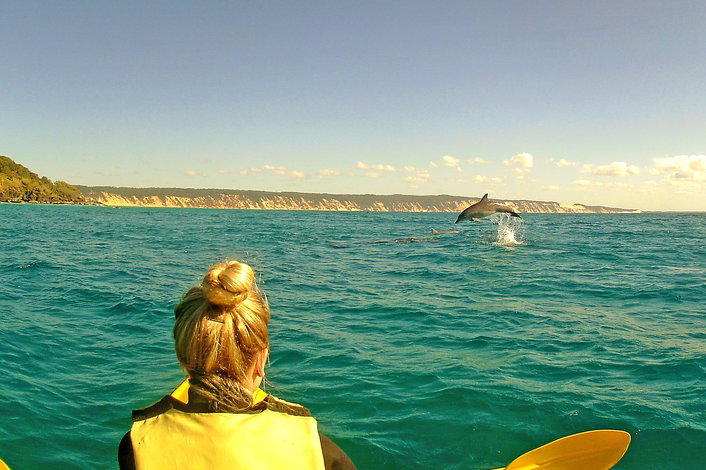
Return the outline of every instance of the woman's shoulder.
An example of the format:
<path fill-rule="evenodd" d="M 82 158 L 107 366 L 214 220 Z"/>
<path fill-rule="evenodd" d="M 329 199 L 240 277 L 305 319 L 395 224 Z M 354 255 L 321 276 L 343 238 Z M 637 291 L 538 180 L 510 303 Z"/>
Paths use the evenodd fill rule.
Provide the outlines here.
<path fill-rule="evenodd" d="M 132 415 L 133 421 L 142 421 L 160 415 L 173 408 L 174 408 L 174 400 L 169 394 L 160 400 L 148 406 L 138 409 L 132 411 Z"/>

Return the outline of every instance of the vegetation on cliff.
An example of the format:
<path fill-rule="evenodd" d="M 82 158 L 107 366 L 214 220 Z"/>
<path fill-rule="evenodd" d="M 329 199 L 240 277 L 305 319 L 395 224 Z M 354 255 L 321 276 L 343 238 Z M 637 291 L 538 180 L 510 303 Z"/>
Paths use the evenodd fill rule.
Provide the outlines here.
<path fill-rule="evenodd" d="M 85 199 L 79 189 L 63 181 L 52 182 L 49 178 L 39 176 L 6 156 L 0 156 L 0 202 L 30 202 L 53 203 L 84 203 Z"/>

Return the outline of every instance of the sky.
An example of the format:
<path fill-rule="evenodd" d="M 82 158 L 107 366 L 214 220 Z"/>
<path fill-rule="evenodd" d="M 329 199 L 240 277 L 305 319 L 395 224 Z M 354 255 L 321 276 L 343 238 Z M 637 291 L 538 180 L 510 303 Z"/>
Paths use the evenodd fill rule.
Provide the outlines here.
<path fill-rule="evenodd" d="M 216 188 L 326 193 L 490 195 L 490 199 L 525 199 L 651 210 L 706 211 L 706 2 L 699 1 L 295 1 L 4 1 L 0 3 L 0 153 L 50 179 L 91 186 Z"/>

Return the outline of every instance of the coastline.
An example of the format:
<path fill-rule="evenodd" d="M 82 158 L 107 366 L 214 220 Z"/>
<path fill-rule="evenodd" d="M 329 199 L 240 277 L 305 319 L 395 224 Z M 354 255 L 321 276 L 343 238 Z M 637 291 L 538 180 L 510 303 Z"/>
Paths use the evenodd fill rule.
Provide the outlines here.
<path fill-rule="evenodd" d="M 98 205 L 114 207 L 212 208 L 223 209 L 324 211 L 345 212 L 423 212 L 452 213 L 461 211 L 469 205 L 477 202 L 479 198 L 445 195 L 428 195 L 418 196 L 397 194 L 387 195 L 359 194 L 338 194 L 209 189 L 98 187 L 77 186 L 86 200 Z M 641 210 L 579 204 L 563 204 L 552 201 L 510 200 L 494 199 L 494 201 L 507 205 L 517 212 L 524 213 L 642 213 Z"/>

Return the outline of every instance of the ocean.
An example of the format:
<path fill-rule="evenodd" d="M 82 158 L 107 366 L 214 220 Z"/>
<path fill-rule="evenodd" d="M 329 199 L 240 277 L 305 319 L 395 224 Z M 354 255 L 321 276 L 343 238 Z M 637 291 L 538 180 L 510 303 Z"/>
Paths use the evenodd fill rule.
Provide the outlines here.
<path fill-rule="evenodd" d="M 0 369 L 3 373 L 0 455 L 13 469 L 115 469 L 118 442 L 131 425 L 131 410 L 148 405 L 171 391 L 183 377 L 174 355 L 171 334 L 174 305 L 188 288 L 199 283 L 208 266 L 232 258 L 252 264 L 271 306 L 271 361 L 267 370 L 268 392 L 308 407 L 319 422 L 320 430 L 343 448 L 360 469 L 485 469 L 504 466 L 521 454 L 560 437 L 592 429 L 622 429 L 632 434 L 632 444 L 615 469 L 692 469 L 706 467 L 706 214 L 524 214 L 522 220 L 502 218 L 454 226 L 455 213 L 374 213 L 128 208 L 0 204 Z M 432 234 L 431 230 L 461 230 L 457 233 Z"/>

